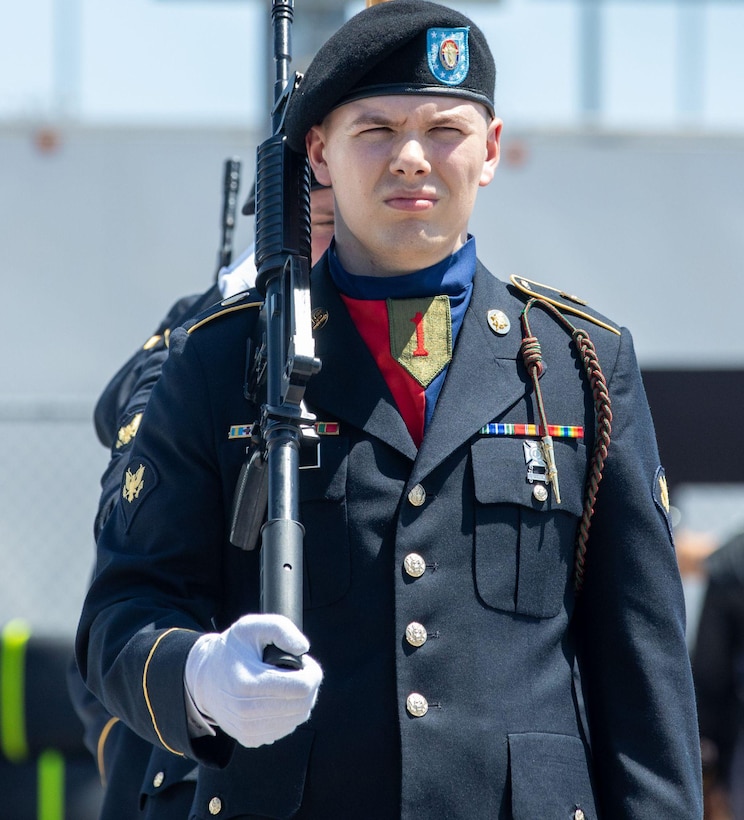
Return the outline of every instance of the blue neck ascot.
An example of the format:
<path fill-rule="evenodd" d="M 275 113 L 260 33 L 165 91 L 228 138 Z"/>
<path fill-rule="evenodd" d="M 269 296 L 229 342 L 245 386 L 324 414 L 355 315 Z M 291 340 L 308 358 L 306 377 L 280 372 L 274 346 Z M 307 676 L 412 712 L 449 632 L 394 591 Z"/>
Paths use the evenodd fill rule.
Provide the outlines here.
<path fill-rule="evenodd" d="M 354 274 L 346 271 L 339 261 L 335 251 L 335 240 L 332 242 L 328 257 L 331 276 L 339 291 L 354 299 L 371 300 L 398 299 L 442 295 L 449 295 L 453 311 L 457 302 L 469 300 L 476 263 L 475 239 L 470 235 L 465 244 L 454 254 L 434 265 L 412 273 L 388 277 L 380 277 Z"/>

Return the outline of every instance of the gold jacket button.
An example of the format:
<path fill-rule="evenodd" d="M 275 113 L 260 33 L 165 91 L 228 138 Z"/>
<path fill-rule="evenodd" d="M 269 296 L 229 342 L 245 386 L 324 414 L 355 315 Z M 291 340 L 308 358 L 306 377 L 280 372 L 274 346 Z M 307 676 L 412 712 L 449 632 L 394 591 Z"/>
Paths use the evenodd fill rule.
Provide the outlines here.
<path fill-rule="evenodd" d="M 406 710 L 414 717 L 422 717 L 428 712 L 428 700 L 422 695 L 416 692 L 409 694 L 406 700 Z"/>
<path fill-rule="evenodd" d="M 422 576 L 426 570 L 426 565 L 422 556 L 416 553 L 411 553 L 406 555 L 403 562 L 405 572 L 411 577 L 417 578 Z"/>
<path fill-rule="evenodd" d="M 426 628 L 421 624 L 417 622 L 410 622 L 406 628 L 405 634 L 407 642 L 414 647 L 421 647 L 426 641 L 428 636 Z"/>
<path fill-rule="evenodd" d="M 152 782 L 155 788 L 159 788 L 163 783 L 165 779 L 164 771 L 160 771 L 155 774 Z"/>
<path fill-rule="evenodd" d="M 208 805 L 208 810 L 211 815 L 215 815 L 219 814 L 222 810 L 222 803 L 220 797 L 213 797 L 210 801 Z"/>
<path fill-rule="evenodd" d="M 408 500 L 410 504 L 416 507 L 422 506 L 426 500 L 426 492 L 421 484 L 416 484 L 410 491 L 408 495 Z"/>

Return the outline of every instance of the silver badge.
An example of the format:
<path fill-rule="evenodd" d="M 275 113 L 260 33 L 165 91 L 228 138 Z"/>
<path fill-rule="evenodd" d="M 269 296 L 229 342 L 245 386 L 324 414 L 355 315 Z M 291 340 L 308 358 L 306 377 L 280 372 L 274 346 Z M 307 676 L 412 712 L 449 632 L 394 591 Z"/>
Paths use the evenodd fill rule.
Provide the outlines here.
<path fill-rule="evenodd" d="M 540 442 L 531 439 L 523 441 L 524 456 L 527 467 L 527 482 L 532 483 L 539 482 L 546 483 L 547 466 Z"/>

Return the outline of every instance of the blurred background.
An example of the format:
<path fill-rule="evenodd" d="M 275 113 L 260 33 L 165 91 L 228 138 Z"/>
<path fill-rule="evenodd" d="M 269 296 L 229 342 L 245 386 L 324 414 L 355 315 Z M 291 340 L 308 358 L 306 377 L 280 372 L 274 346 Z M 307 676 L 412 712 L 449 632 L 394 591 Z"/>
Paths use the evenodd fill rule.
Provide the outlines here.
<path fill-rule="evenodd" d="M 214 279 L 220 238 L 224 159 L 242 159 L 241 204 L 254 179 L 256 145 L 267 136 L 272 75 L 269 0 L 0 0 L 0 373 L 0 559 L 0 626 L 21 619 L 33 635 L 66 645 L 71 641 L 93 560 L 92 522 L 107 452 L 96 440 L 91 418 L 96 398 L 118 367 L 148 338 L 169 306 L 181 295 L 203 291 Z M 578 295 L 633 332 L 670 486 L 688 600 L 691 649 L 707 581 L 702 558 L 744 527 L 744 346 L 741 331 L 744 296 L 744 1 L 735 0 L 476 0 L 454 3 L 484 29 L 497 59 L 497 111 L 504 121 L 502 162 L 493 185 L 481 191 L 472 227 L 481 260 L 501 279 L 515 273 Z M 294 67 L 302 70 L 320 44 L 364 2 L 295 0 Z M 239 216 L 235 238 L 236 254 L 252 241 L 253 219 Z"/>

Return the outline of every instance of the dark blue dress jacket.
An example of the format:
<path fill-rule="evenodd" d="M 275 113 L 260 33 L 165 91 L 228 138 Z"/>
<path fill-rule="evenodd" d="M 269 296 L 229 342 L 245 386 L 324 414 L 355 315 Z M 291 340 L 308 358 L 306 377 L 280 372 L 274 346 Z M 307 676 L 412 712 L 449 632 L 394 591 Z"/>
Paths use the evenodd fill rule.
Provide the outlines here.
<path fill-rule="evenodd" d="M 305 631 L 325 676 L 312 717 L 289 736 L 269 746 L 247 750 L 219 731 L 216 738 L 189 739 L 182 673 L 189 649 L 203 631 L 223 630 L 243 614 L 259 610 L 259 551 L 243 552 L 228 542 L 232 500 L 248 439 L 229 438 L 230 429 L 257 420 L 257 409 L 244 398 L 245 341 L 254 332 L 257 311 L 247 296 L 191 328 L 171 333 L 170 354 L 152 394 L 132 450 L 120 498 L 100 537 L 97 572 L 82 613 L 77 642 L 78 664 L 89 686 L 110 710 L 157 747 L 145 785 L 153 817 L 162 787 L 182 754 L 201 763 L 190 818 L 300 818 L 304 820 L 384 820 L 622 818 L 701 818 L 699 738 L 685 637 L 684 608 L 654 431 L 629 333 L 616 334 L 587 322 L 612 398 L 613 434 L 590 530 L 584 588 L 577 598 L 573 583 L 574 552 L 595 428 L 592 396 L 568 333 L 551 315 L 536 308 L 529 315 L 547 366 L 540 381 L 549 423 L 585 427 L 585 438 L 554 441 L 562 500 L 537 500 L 527 474 L 522 437 L 482 434 L 488 422 L 539 423 L 533 388 L 520 357 L 522 296 L 478 265 L 471 300 L 432 421 L 417 452 L 383 379 L 335 290 L 324 259 L 312 273 L 312 306 L 328 311 L 328 321 L 314 333 L 322 370 L 307 384 L 306 401 L 320 422 L 338 422 L 338 435 L 321 435 L 319 467 L 301 472 L 300 491 L 305 538 Z M 493 308 L 505 312 L 512 328 L 504 336 L 493 333 L 486 318 Z M 415 648 L 404 637 L 410 623 L 424 625 L 428 640 Z M 414 692 L 429 704 L 425 715 L 413 716 L 407 706 Z M 411 554 L 421 556 L 424 572 L 409 573 Z"/>

